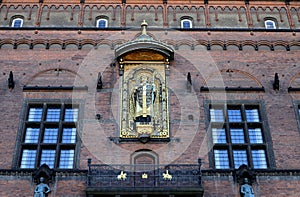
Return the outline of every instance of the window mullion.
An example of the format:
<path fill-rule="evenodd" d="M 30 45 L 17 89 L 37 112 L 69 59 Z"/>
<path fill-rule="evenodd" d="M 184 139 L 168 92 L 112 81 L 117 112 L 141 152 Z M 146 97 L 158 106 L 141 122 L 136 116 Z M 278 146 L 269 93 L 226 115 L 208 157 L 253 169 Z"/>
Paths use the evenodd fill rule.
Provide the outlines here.
<path fill-rule="evenodd" d="M 248 128 L 248 124 L 246 121 L 244 124 L 244 131 L 245 139 L 245 143 L 250 144 L 249 131 L 248 130 L 249 126 Z"/>
<path fill-rule="evenodd" d="M 43 105 L 43 107 L 42 116 L 40 121 L 40 125 L 39 129 L 40 129 L 38 140 L 37 146 L 36 159 L 36 167 L 39 167 L 41 165 L 40 160 L 41 162 L 41 157 L 43 146 L 42 147 L 43 142 L 43 138 L 45 129 L 45 123 L 47 111 L 47 106 L 45 102 Z"/>
<path fill-rule="evenodd" d="M 37 169 L 41 164 L 40 165 L 41 157 L 42 147 L 41 143 L 38 143 L 37 146 L 36 151 L 37 149 L 36 154 L 36 164 L 35 165 Z"/>
<path fill-rule="evenodd" d="M 250 146 L 250 142 L 247 147 L 247 152 L 248 162 L 248 166 L 251 168 L 255 167 L 253 166 L 252 151 L 251 152 L 252 149 L 251 144 Z"/>
<path fill-rule="evenodd" d="M 242 104 L 240 109 L 241 111 L 242 120 L 243 122 L 247 122 L 245 110 L 245 108 L 244 104 Z"/>
<path fill-rule="evenodd" d="M 230 130 L 230 126 L 228 117 L 228 113 L 227 108 L 228 108 L 225 104 L 223 109 L 224 115 L 224 117 L 225 131 L 227 139 L 227 143 L 228 147 L 227 145 L 228 154 L 229 164 L 230 168 L 234 168 L 233 156 L 232 152 L 233 153 L 231 137 Z"/>
<path fill-rule="evenodd" d="M 40 121 L 45 121 L 46 120 L 47 110 L 47 104 L 45 103 L 44 102 L 43 107 L 42 120 Z"/>
<path fill-rule="evenodd" d="M 250 168 L 253 168 L 252 161 L 251 146 L 249 137 L 248 126 L 247 118 L 246 113 L 245 105 L 243 103 L 241 107 L 242 117 L 244 121 L 242 122 L 244 123 L 243 126 L 245 138 L 246 149 L 247 153 L 248 165 Z"/>
<path fill-rule="evenodd" d="M 61 105 L 61 109 L 59 110 L 61 110 L 59 122 L 58 129 L 57 143 L 56 148 L 55 165 L 54 163 L 55 168 L 58 168 L 59 166 L 59 159 L 60 159 L 59 157 L 61 149 L 61 142 L 63 126 L 63 121 L 65 108 L 65 104 L 63 102 Z"/>

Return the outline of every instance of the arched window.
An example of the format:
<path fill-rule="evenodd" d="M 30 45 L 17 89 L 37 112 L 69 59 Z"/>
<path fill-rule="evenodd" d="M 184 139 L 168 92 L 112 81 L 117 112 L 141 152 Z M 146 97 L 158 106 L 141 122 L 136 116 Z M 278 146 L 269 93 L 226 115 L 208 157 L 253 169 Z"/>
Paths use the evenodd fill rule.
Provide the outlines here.
<path fill-rule="evenodd" d="M 23 19 L 21 17 L 17 17 L 12 20 L 11 27 L 19 28 L 23 26 Z"/>
<path fill-rule="evenodd" d="M 187 29 L 192 28 L 192 21 L 189 19 L 182 19 L 181 22 L 181 28 Z"/>
<path fill-rule="evenodd" d="M 96 27 L 99 28 L 107 28 L 108 26 L 108 20 L 103 18 L 99 18 L 101 19 L 97 19 L 96 22 Z"/>
<path fill-rule="evenodd" d="M 275 21 L 268 19 L 269 20 L 265 20 L 265 28 L 268 29 L 276 29 L 276 25 Z"/>

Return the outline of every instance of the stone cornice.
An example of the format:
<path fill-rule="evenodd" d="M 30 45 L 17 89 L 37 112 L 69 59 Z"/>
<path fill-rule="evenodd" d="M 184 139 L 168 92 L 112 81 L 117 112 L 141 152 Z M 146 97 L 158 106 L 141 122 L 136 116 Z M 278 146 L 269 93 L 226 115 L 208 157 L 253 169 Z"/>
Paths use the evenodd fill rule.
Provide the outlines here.
<path fill-rule="evenodd" d="M 266 169 L 268 170 L 256 170 L 252 171 L 254 172 L 256 176 L 300 176 L 300 169 L 276 169 L 272 170 Z M 4 169 L 0 169 L 0 176 L 20 176 L 18 177 L 32 176 L 34 170 L 25 170 L 17 169 L 19 170 Z M 55 176 L 62 177 L 70 177 L 87 176 L 88 171 L 86 170 L 54 170 Z M 202 170 L 201 172 L 203 177 L 220 176 L 226 177 L 229 176 L 233 176 L 234 174 L 234 170 Z"/>
<path fill-rule="evenodd" d="M 0 169 L 0 176 L 17 176 L 19 177 L 32 176 L 35 170 L 19 169 L 15 170 L 9 169 Z M 67 177 L 74 176 L 86 176 L 87 174 L 87 170 L 54 170 L 54 174 L 59 177 L 62 176 L 62 177 L 69 176 Z"/>
<path fill-rule="evenodd" d="M 265 169 L 267 170 L 260 169 L 262 170 L 253 170 L 256 176 L 300 176 L 300 169 Z M 202 175 L 203 177 L 218 176 L 225 176 L 225 177 L 229 176 L 233 176 L 235 172 L 234 170 L 202 170 Z"/>

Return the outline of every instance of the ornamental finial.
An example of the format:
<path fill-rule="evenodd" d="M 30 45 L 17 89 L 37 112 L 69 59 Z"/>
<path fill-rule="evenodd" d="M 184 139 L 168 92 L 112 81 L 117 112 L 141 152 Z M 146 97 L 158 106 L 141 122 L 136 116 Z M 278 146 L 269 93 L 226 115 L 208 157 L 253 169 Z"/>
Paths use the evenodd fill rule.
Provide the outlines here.
<path fill-rule="evenodd" d="M 147 34 L 146 29 L 148 25 L 146 21 L 144 19 L 141 25 L 142 29 L 142 34 Z"/>

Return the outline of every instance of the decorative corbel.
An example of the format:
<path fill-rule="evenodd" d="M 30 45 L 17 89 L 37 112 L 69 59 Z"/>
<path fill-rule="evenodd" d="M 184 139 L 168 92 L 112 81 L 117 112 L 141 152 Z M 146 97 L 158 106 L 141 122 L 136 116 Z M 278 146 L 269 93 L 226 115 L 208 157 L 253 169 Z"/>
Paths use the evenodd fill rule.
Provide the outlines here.
<path fill-rule="evenodd" d="M 235 182 L 239 184 L 240 185 L 242 185 L 244 183 L 244 179 L 247 178 L 249 183 L 252 184 L 254 181 L 255 183 L 255 173 L 250 169 L 249 168 L 247 165 L 244 164 L 242 165 L 235 171 L 234 172 L 234 178 Z"/>
<path fill-rule="evenodd" d="M 35 172 L 34 171 L 32 175 L 33 177 L 33 181 L 37 183 L 38 183 L 41 177 L 45 178 L 44 179 L 44 182 L 47 183 L 53 182 L 52 181 L 54 177 L 54 173 L 53 170 L 51 170 L 47 164 L 45 164 L 41 165 Z"/>

